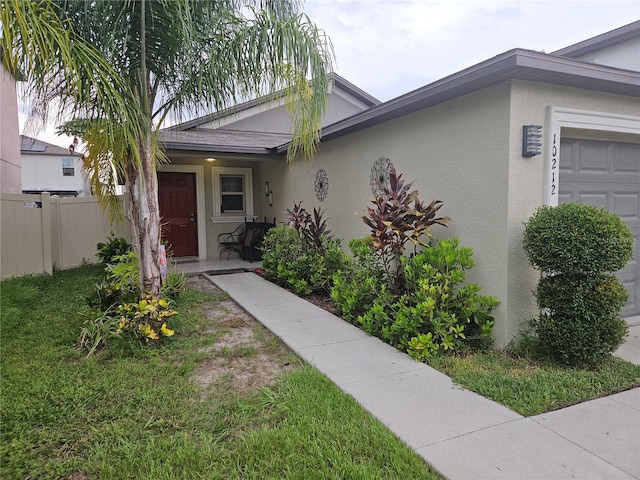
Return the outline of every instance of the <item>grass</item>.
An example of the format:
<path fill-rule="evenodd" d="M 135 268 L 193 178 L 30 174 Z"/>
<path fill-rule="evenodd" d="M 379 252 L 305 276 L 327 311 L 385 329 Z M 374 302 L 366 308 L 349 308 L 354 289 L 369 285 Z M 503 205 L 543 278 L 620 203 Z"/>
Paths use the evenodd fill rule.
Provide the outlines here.
<path fill-rule="evenodd" d="M 199 348 L 211 345 L 216 333 L 203 334 L 208 321 L 200 312 L 203 305 L 219 302 L 224 299 L 190 290 L 183 293 L 177 307 L 179 314 L 174 323 L 176 334 L 168 345 L 124 356 L 104 352 L 86 359 L 84 354 L 73 347 L 84 319 L 78 313 L 83 303 L 81 295 L 89 293 L 102 274 L 99 267 L 89 266 L 48 276 L 30 276 L 0 282 L 0 353 L 0 477 L 4 479 L 93 478 L 109 479 L 242 478 L 250 479 L 404 478 L 439 479 L 420 458 L 315 369 L 301 364 L 269 386 L 246 391 L 232 390 L 227 383 L 207 390 L 196 385 L 191 375 L 205 355 Z M 248 350 L 240 353 L 249 357 L 254 353 Z M 269 348 L 278 348 L 269 340 Z"/>
<path fill-rule="evenodd" d="M 460 385 L 506 406 L 524 416 L 530 416 L 554 410 L 592 399 L 640 386 L 640 366 L 612 357 L 595 370 L 564 367 L 547 361 L 509 355 L 503 352 L 491 351 L 489 352 L 455 356 L 440 356 L 431 358 L 428 364 L 449 376 Z"/>

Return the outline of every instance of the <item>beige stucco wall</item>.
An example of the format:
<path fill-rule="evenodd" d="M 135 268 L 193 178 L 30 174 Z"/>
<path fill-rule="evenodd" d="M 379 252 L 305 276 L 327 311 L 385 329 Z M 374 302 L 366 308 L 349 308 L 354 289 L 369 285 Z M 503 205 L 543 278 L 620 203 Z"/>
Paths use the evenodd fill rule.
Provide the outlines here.
<path fill-rule="evenodd" d="M 21 164 L 17 101 L 15 81 L 11 75 L 2 67 L 0 67 L 0 192 L 7 193 L 22 193 L 20 169 Z"/>
<path fill-rule="evenodd" d="M 452 218 L 448 228 L 433 227 L 434 237 L 459 237 L 462 245 L 473 247 L 476 266 L 468 275 L 468 280 L 479 283 L 485 294 L 497 296 L 502 303 L 495 313 L 494 338 L 497 346 L 504 346 L 517 334 L 524 322 L 537 314 L 533 293 L 539 274 L 529 266 L 521 246 L 523 224 L 543 201 L 544 155 L 528 158 L 521 156 L 522 124 L 545 124 L 546 108 L 552 106 L 634 115 L 640 111 L 640 104 L 636 99 L 587 91 L 517 81 L 503 84 L 322 144 L 312 165 L 302 164 L 290 171 L 281 161 L 260 164 L 261 175 L 269 176 L 274 193 L 275 210 L 279 213 L 301 199 L 307 210 L 319 205 L 326 211 L 330 227 L 335 235 L 346 240 L 368 234 L 367 228 L 353 212 L 363 212 L 371 195 L 369 180 L 371 166 L 378 157 L 388 157 L 407 180 L 412 181 L 426 202 L 436 198 L 445 202 L 440 212 Z M 320 167 L 328 172 L 329 194 L 322 204 L 314 196 L 314 177 Z"/>
<path fill-rule="evenodd" d="M 496 334 L 505 337 L 508 302 L 507 265 L 508 231 L 508 144 L 505 140 L 509 132 L 509 85 L 505 84 L 422 111 L 322 144 L 313 165 L 298 165 L 291 173 L 284 167 L 280 168 L 281 181 L 273 184 L 276 204 L 279 212 L 301 199 L 307 209 L 322 205 L 329 219 L 329 227 L 337 237 L 345 239 L 345 248 L 348 239 L 367 235 L 367 228 L 354 212 L 363 212 L 372 196 L 370 185 L 370 173 L 373 162 L 380 157 L 388 157 L 406 180 L 412 181 L 426 202 L 436 199 L 444 201 L 441 213 L 452 218 L 448 228 L 433 226 L 434 237 L 459 237 L 462 245 L 472 247 L 477 266 L 469 274 L 469 280 L 480 283 L 485 294 L 496 296 L 503 302 L 497 313 Z M 315 199 L 313 182 L 318 168 L 327 170 L 329 182 L 328 197 L 322 204 Z"/>

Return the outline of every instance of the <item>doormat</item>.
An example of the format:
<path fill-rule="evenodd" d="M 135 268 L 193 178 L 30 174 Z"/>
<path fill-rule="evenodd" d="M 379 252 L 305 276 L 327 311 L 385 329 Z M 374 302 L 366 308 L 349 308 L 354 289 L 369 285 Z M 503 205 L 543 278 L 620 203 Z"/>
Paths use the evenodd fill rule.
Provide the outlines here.
<path fill-rule="evenodd" d="M 252 272 L 254 270 L 252 269 L 240 268 L 237 268 L 233 269 L 228 269 L 212 270 L 204 272 L 206 274 L 211 276 L 216 275 L 222 275 L 240 273 L 248 272 Z"/>

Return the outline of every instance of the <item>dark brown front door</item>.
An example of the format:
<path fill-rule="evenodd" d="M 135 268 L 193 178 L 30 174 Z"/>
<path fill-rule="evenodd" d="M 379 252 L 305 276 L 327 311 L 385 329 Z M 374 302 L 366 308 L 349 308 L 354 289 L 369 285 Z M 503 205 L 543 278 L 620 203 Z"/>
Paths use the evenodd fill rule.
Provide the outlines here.
<path fill-rule="evenodd" d="M 196 197 L 195 173 L 159 172 L 158 177 L 159 205 L 162 222 L 163 239 L 169 244 L 174 257 L 198 256 Z"/>

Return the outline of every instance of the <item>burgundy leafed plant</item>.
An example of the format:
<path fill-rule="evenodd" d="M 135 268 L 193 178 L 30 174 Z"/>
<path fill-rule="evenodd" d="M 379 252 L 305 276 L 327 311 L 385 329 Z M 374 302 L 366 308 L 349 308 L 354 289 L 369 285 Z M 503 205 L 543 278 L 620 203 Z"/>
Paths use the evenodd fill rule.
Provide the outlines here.
<path fill-rule="evenodd" d="M 412 183 L 405 183 L 401 174 L 396 173 L 395 168 L 392 164 L 389 168 L 389 186 L 378 182 L 381 195 L 372 200 L 373 207 L 367 207 L 367 215 L 363 216 L 363 220 L 370 228 L 374 246 L 380 253 L 392 288 L 395 293 L 401 293 L 404 288 L 403 272 L 400 262 L 400 258 L 404 253 L 407 241 L 413 244 L 415 253 L 419 245 L 423 247 L 428 247 L 431 236 L 431 225 L 438 224 L 444 226 L 449 221 L 449 217 L 436 217 L 437 212 L 443 205 L 442 201 L 434 200 L 428 206 L 418 198 L 419 192 L 415 190 L 411 191 Z"/>

